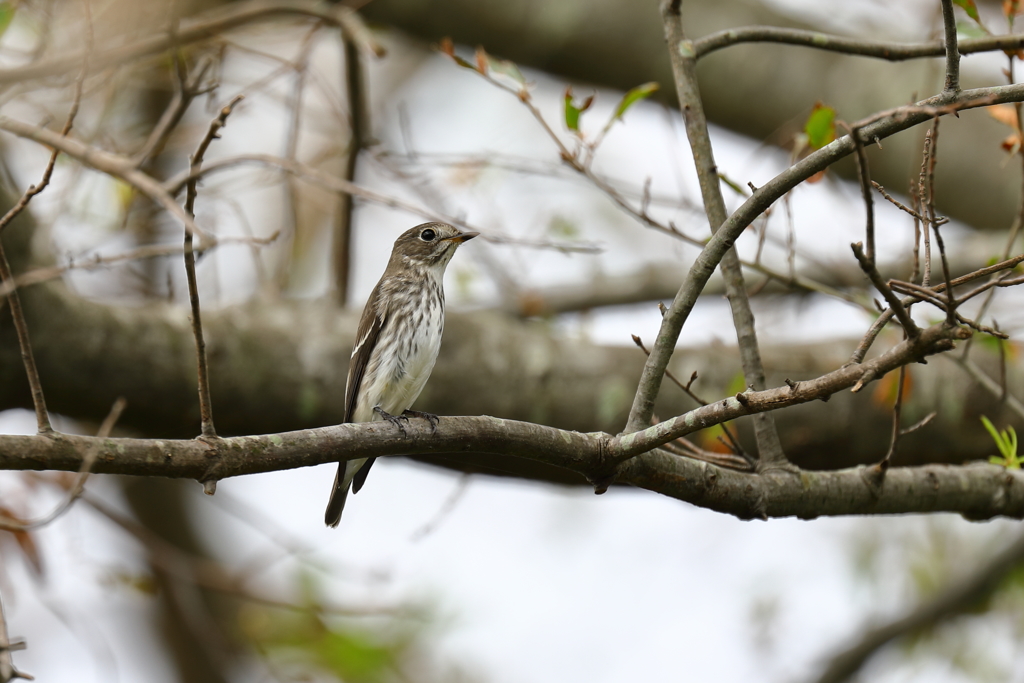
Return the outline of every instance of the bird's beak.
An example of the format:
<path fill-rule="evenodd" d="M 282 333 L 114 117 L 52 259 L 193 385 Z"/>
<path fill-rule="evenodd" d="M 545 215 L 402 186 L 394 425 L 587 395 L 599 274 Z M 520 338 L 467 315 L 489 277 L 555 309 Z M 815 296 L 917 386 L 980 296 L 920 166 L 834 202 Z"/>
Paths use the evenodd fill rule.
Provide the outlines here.
<path fill-rule="evenodd" d="M 479 235 L 479 232 L 470 231 L 468 232 L 463 232 L 453 237 L 447 238 L 449 242 L 450 241 L 457 243 L 462 243 L 471 239 Z"/>

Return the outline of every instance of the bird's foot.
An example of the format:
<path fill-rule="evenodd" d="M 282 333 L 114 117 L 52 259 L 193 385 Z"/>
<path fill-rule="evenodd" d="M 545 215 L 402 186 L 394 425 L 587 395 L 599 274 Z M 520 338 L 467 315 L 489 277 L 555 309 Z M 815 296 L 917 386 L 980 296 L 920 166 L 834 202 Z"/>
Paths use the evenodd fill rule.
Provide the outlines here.
<path fill-rule="evenodd" d="M 436 432 L 436 428 L 439 423 L 439 417 L 435 414 L 408 409 L 402 412 L 404 417 L 416 417 L 425 419 L 430 423 L 432 434 Z"/>
<path fill-rule="evenodd" d="M 378 406 L 373 407 L 374 412 L 381 416 L 382 419 L 387 421 L 398 428 L 402 433 L 403 435 L 407 435 L 405 428 L 401 421 L 408 423 L 408 418 L 405 414 L 396 416 L 388 413 Z"/>

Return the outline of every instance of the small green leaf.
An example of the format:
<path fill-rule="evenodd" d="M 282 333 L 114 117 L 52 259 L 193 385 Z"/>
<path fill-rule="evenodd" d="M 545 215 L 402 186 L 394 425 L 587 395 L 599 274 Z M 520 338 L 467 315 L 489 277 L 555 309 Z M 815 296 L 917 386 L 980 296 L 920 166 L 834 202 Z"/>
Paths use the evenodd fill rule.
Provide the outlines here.
<path fill-rule="evenodd" d="M 624 95 L 616 108 L 613 119 L 621 119 L 628 108 L 638 101 L 648 97 L 659 89 L 659 84 L 655 82 L 649 82 L 633 88 Z"/>
<path fill-rule="evenodd" d="M 582 113 L 589 109 L 593 102 L 593 96 L 589 97 L 580 104 L 577 104 L 574 100 L 571 86 L 566 88 L 564 97 L 565 121 L 567 128 L 572 131 L 579 132 L 579 123 Z"/>
<path fill-rule="evenodd" d="M 561 215 L 556 214 L 551 219 L 548 225 L 548 232 L 553 236 L 565 239 L 577 239 L 580 235 L 580 231 L 577 225 L 568 219 Z"/>
<path fill-rule="evenodd" d="M 972 19 L 979 24 L 981 23 L 980 15 L 979 15 L 977 7 L 974 0 L 953 0 L 953 4 L 960 6 L 968 15 Z"/>
<path fill-rule="evenodd" d="M 805 124 L 804 130 L 809 146 L 814 150 L 820 149 L 835 140 L 835 109 L 818 102 L 814 106 Z"/>
<path fill-rule="evenodd" d="M 961 20 L 956 23 L 958 36 L 962 39 L 966 39 L 981 38 L 990 35 L 989 31 L 982 25 L 968 20 Z"/>
<path fill-rule="evenodd" d="M 989 433 L 1001 451 L 1001 439 L 996 429 L 991 421 L 984 415 L 980 418 L 985 428 Z"/>
<path fill-rule="evenodd" d="M 13 3 L 9 2 L 0 2 L 0 37 L 4 34 L 10 25 L 15 15 L 15 7 Z"/>
<path fill-rule="evenodd" d="M 738 195 L 745 198 L 749 195 L 749 192 L 737 182 L 729 178 L 723 172 L 719 171 L 718 176 L 721 181 Z"/>
<path fill-rule="evenodd" d="M 746 391 L 747 387 L 744 375 L 742 371 L 734 375 L 727 386 L 726 391 L 728 395 L 733 396 L 738 393 Z"/>
<path fill-rule="evenodd" d="M 993 439 L 1002 457 L 991 456 L 989 461 L 994 464 L 1013 469 L 1021 469 L 1022 459 L 1017 455 L 1018 439 L 1014 428 L 1010 426 L 1000 433 L 986 416 L 981 416 L 982 423 Z"/>
<path fill-rule="evenodd" d="M 503 75 L 508 77 L 517 83 L 521 86 L 526 86 L 526 80 L 516 64 L 509 60 L 498 60 L 490 57 L 488 64 L 492 73 Z"/>

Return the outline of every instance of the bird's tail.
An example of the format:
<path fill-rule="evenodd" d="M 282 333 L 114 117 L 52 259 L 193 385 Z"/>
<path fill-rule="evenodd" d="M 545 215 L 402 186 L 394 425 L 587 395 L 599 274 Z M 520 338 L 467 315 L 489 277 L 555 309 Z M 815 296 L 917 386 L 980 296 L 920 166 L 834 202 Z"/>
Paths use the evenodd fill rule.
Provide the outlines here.
<path fill-rule="evenodd" d="M 339 465 L 331 495 L 325 514 L 325 524 L 330 527 L 336 527 L 339 523 L 351 485 L 352 480 L 361 467 L 365 463 L 365 459 L 359 459 L 339 463 Z"/>

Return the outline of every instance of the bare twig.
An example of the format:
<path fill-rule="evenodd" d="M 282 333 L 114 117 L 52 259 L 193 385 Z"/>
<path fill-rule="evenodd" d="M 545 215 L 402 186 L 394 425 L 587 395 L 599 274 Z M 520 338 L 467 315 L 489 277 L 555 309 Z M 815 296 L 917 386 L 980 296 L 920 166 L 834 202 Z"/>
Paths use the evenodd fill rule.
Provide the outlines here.
<path fill-rule="evenodd" d="M 881 331 L 895 314 L 891 308 L 885 311 L 877 318 L 856 349 L 849 362 L 854 363 L 860 363 Z M 985 276 L 994 274 L 1007 269 L 1012 268 L 1024 262 L 1024 254 L 978 270 L 955 279 L 951 284 L 955 287 Z M 941 292 L 946 290 L 946 284 L 942 283 L 930 289 L 922 290 L 926 292 Z M 922 299 L 914 296 L 903 299 L 901 303 L 906 306 Z M 890 282 L 893 287 L 902 287 L 908 283 Z M 944 303 L 935 304 L 943 307 Z M 998 286 L 997 282 L 992 286 Z"/>
<path fill-rule="evenodd" d="M 193 246 L 193 234 L 186 229 L 184 240 L 184 261 L 186 270 L 192 315 L 192 327 L 196 345 L 198 373 L 198 388 L 200 405 L 202 437 L 217 437 L 213 421 L 205 343 L 203 335 L 197 281 L 195 269 L 195 256 Z M 222 108 L 218 115 L 211 123 L 207 133 L 190 159 L 190 175 L 201 168 L 205 153 L 212 141 L 219 137 L 219 131 L 225 124 L 234 107 L 243 99 L 243 95 L 238 95 Z M 185 210 L 190 217 L 195 218 L 194 207 L 197 194 L 197 180 L 193 180 L 188 183 L 185 205 Z"/>
<path fill-rule="evenodd" d="M 1024 419 L 1024 403 L 1010 392 L 1005 392 L 1000 383 L 994 380 L 970 358 L 950 354 L 948 357 L 960 367 L 986 391 L 1013 411 L 1020 419 Z"/>
<path fill-rule="evenodd" d="M 890 287 L 882 278 L 874 264 L 864 253 L 862 242 L 850 245 L 863 270 L 877 290 L 881 293 L 908 335 L 913 338 L 919 333 L 919 329 L 910 316 L 903 304 L 896 296 Z"/>
<path fill-rule="evenodd" d="M 7 531 L 27 531 L 45 526 L 54 521 L 66 512 L 83 493 L 93 465 L 99 452 L 98 446 L 94 446 L 86 452 L 74 483 L 69 490 L 64 500 L 51 512 L 35 520 L 25 521 L 15 520 L 0 515 L 0 529 Z M 126 401 L 123 397 L 117 399 L 97 432 L 97 439 L 106 439 L 111 433 L 126 405 Z"/>
<path fill-rule="evenodd" d="M 876 262 L 875 239 L 875 221 L 873 201 L 871 190 L 871 181 L 868 161 L 860 135 L 859 128 L 848 128 L 850 138 L 853 142 L 855 149 L 855 159 L 857 163 L 858 176 L 866 213 L 865 225 L 866 245 L 866 257 L 874 266 Z"/>
<path fill-rule="evenodd" d="M 705 406 L 709 404 L 693 391 L 691 387 L 697 376 L 696 370 L 692 375 L 690 381 L 684 384 L 667 369 L 665 375 L 684 392 L 688 396 L 701 406 Z M 743 450 L 728 424 L 722 423 L 722 429 L 726 439 L 729 441 L 729 447 L 738 455 L 744 455 Z M 650 356 L 650 352 L 643 343 L 642 339 L 636 335 L 632 335 L 633 342 L 648 356 Z"/>
<path fill-rule="evenodd" d="M 342 177 L 349 182 L 354 182 L 359 153 L 369 141 L 371 128 L 362 53 L 354 36 L 343 27 L 340 33 L 344 56 L 345 90 L 347 97 L 350 124 L 349 141 L 345 154 L 345 163 Z M 351 245 L 354 208 L 353 195 L 346 193 L 339 194 L 333 244 L 333 263 L 334 293 L 339 304 L 344 306 L 348 299 L 349 282 L 351 275 Z"/>
<path fill-rule="evenodd" d="M 37 431 L 42 434 L 50 433 L 52 429 L 39 376 L 31 346 L 30 336 L 18 293 L 12 289 L 7 296 L 18 338 L 22 358 L 31 391 L 37 422 Z M 8 224 L 27 207 L 32 198 L 40 193 L 49 185 L 59 151 L 56 147 L 51 153 L 40 182 L 28 188 L 17 203 L 0 220 L 0 235 Z M 89 48 L 74 86 L 74 92 L 70 109 L 60 134 L 60 138 L 66 138 L 72 127 L 80 105 L 84 80 L 88 69 L 92 40 L 92 28 L 88 2 L 85 2 Z M 0 243 L 0 286 L 13 282 L 13 275 L 1 240 Z"/>
<path fill-rule="evenodd" d="M 33 676 L 19 671 L 14 667 L 12 653 L 15 651 L 25 649 L 24 641 L 11 642 L 8 633 L 6 620 L 3 608 L 2 598 L 0 598 L 0 683 L 8 683 L 15 679 L 35 680 Z"/>
<path fill-rule="evenodd" d="M 891 440 L 889 449 L 882 461 L 878 465 L 879 469 L 883 472 L 887 469 L 892 459 L 896 454 L 900 438 L 904 433 L 901 427 L 901 416 L 907 370 L 907 366 L 901 366 L 899 372 L 897 394 L 893 410 L 893 424 Z"/>
<path fill-rule="evenodd" d="M 694 41 L 696 55 L 699 59 L 715 51 L 743 43 L 766 42 L 793 45 L 834 52 L 876 58 L 891 61 L 901 61 L 947 55 L 946 41 L 911 44 L 855 39 L 843 36 L 832 35 L 817 31 L 765 26 L 749 26 L 723 30 Z M 959 44 L 959 54 L 967 54 L 995 51 L 1012 51 L 1024 47 L 1024 35 L 1008 34 L 963 40 Z"/>
<path fill-rule="evenodd" d="M 940 0 L 941 4 L 944 30 L 944 45 L 946 62 L 944 92 L 955 95 L 960 91 L 959 65 L 960 55 L 958 50 L 956 21 L 952 0 Z"/>
<path fill-rule="evenodd" d="M 131 159 L 104 151 L 69 137 L 64 137 L 44 128 L 34 126 L 2 116 L 0 116 L 0 129 L 53 148 L 90 167 L 123 181 L 149 198 L 185 224 L 187 230 L 204 238 L 211 237 L 196 226 L 193 220 L 163 187 L 160 183 L 147 174 L 135 168 Z"/>
<path fill-rule="evenodd" d="M 298 55 L 294 63 L 290 65 L 294 74 L 284 155 L 289 160 L 296 161 L 299 137 L 300 137 L 304 95 L 309 61 L 316 37 L 321 27 L 319 21 L 306 34 L 300 44 Z M 289 267 L 294 261 L 293 255 L 299 243 L 300 209 L 300 201 L 295 178 L 290 175 L 284 178 L 285 197 L 287 202 L 287 210 L 291 219 L 289 229 L 285 231 L 285 242 L 284 255 L 279 264 L 277 275 L 278 285 L 283 288 L 289 280 Z"/>
<path fill-rule="evenodd" d="M 122 253 L 105 256 L 95 255 L 74 260 L 62 265 L 37 268 L 18 275 L 11 280 L 0 283 L 0 297 L 5 297 L 12 291 L 58 278 L 73 270 L 92 270 L 106 267 L 118 263 L 179 255 L 183 254 L 182 245 L 156 244 L 134 248 Z M 215 240 L 205 241 L 194 249 L 195 253 L 202 255 L 220 246 L 231 244 L 241 244 L 250 245 L 254 248 L 271 244 L 279 237 L 279 231 L 266 238 L 246 237 L 219 237 Z"/>
<path fill-rule="evenodd" d="M 696 78 L 696 63 L 692 42 L 688 41 L 683 31 L 679 0 L 666 0 L 662 5 L 662 18 L 680 106 L 685 115 L 685 126 L 698 176 L 701 192 L 712 233 L 717 233 L 728 218 Z M 735 249 L 730 248 L 722 256 L 721 267 L 733 316 L 746 384 L 756 391 L 765 388 L 765 376 L 741 267 Z M 650 422 L 662 375 L 679 333 L 671 334 L 673 324 L 665 317 L 637 390 L 625 431 L 639 431 Z M 761 467 L 775 468 L 787 465 L 772 414 L 755 416 L 754 427 Z M 651 370 L 658 366 L 660 370 L 657 376 Z"/>
<path fill-rule="evenodd" d="M 222 172 L 247 164 L 255 164 L 276 167 L 288 173 L 300 176 L 309 182 L 334 192 L 348 193 L 374 203 L 402 210 L 431 220 L 449 223 L 458 227 L 483 233 L 481 238 L 491 242 L 513 244 L 534 248 L 553 249 L 566 253 L 596 253 L 602 250 L 598 245 L 587 243 L 571 243 L 522 240 L 506 237 L 489 230 L 472 225 L 457 217 L 426 209 L 418 205 L 375 192 L 305 164 L 273 155 L 251 154 L 215 160 L 194 172 L 184 172 L 165 181 L 162 190 L 176 195 L 191 181 L 197 180 L 215 172 Z M 4 121 L 0 116 L 0 129 Z M 196 233 L 203 236 L 202 232 Z"/>
<path fill-rule="evenodd" d="M 956 321 L 956 308 L 957 304 L 951 284 L 951 277 L 948 259 L 939 227 L 940 223 L 937 219 L 935 209 L 934 172 L 937 161 L 937 146 L 939 127 L 939 118 L 936 117 L 929 132 L 931 143 L 927 178 L 928 188 L 928 196 L 927 213 L 930 224 L 935 233 L 936 243 L 939 250 L 944 280 L 946 287 L 947 306 L 946 311 L 948 324 L 953 325 Z M 943 0 L 943 8 L 952 0 Z M 955 53 L 955 29 L 954 31 L 954 48 Z"/>
<path fill-rule="evenodd" d="M 207 57 L 201 60 L 190 76 L 186 71 L 186 66 L 180 52 L 174 52 L 175 74 L 175 91 L 172 100 L 151 132 L 143 146 L 132 158 L 135 168 L 141 168 L 150 159 L 160 154 L 170 137 L 194 99 L 210 90 L 200 86 L 213 61 Z"/>

